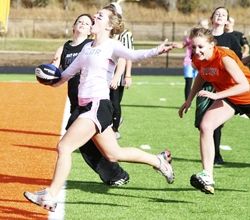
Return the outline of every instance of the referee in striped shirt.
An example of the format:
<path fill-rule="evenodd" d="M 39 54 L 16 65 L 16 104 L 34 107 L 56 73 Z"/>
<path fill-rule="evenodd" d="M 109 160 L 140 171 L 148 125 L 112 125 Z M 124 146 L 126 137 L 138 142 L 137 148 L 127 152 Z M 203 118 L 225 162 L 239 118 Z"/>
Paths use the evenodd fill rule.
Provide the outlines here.
<path fill-rule="evenodd" d="M 116 88 L 111 88 L 110 91 L 110 99 L 113 105 L 114 110 L 113 117 L 113 129 L 115 133 L 117 139 L 119 139 L 121 136 L 119 132 L 119 127 L 123 120 L 121 114 L 121 103 L 124 91 L 124 88 L 128 88 L 131 86 L 132 82 L 131 73 L 132 65 L 132 61 L 130 60 L 125 60 L 125 62 L 123 72 L 121 76 L 119 77 L 118 84 Z M 133 36 L 131 32 L 126 29 L 118 36 L 118 40 L 122 42 L 123 45 L 130 49 L 133 49 Z M 118 74 L 116 71 L 114 75 Z M 119 66 L 119 62 L 118 60 L 118 64 Z M 117 65 L 117 69 L 119 68 Z"/>

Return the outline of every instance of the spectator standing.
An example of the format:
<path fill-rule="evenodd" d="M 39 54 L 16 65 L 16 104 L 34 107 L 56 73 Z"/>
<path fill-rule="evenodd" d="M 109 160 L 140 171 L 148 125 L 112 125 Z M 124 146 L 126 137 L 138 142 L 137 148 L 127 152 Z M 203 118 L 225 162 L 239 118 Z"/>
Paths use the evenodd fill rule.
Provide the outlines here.
<path fill-rule="evenodd" d="M 249 54 L 249 45 L 248 41 L 246 37 L 242 32 L 234 30 L 235 20 L 233 17 L 229 17 L 227 24 L 225 26 L 225 32 L 230 33 L 235 37 L 237 41 L 240 45 L 242 49 L 242 58 L 244 58 L 248 56 Z"/>
<path fill-rule="evenodd" d="M 186 100 L 190 92 L 192 86 L 193 80 L 196 76 L 197 74 L 197 70 L 193 68 L 192 63 L 192 58 L 191 60 L 192 54 L 192 46 L 191 41 L 189 38 L 189 36 L 185 35 L 187 36 L 184 36 L 183 44 L 183 48 L 185 48 L 185 54 L 183 64 L 184 77 L 185 81 L 185 86 L 184 90 L 185 100 Z"/>

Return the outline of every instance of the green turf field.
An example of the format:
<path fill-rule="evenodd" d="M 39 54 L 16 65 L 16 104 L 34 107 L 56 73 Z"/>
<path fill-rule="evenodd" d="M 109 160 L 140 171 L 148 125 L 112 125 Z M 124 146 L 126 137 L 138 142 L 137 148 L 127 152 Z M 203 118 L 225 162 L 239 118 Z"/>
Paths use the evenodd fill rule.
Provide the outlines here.
<path fill-rule="evenodd" d="M 4 74 L 0 73 L 0 82 L 19 82 L 17 81 L 24 82 L 36 82 L 36 80 L 35 75 L 31 74 L 18 74 L 12 73 L 14 74 Z"/>
<path fill-rule="evenodd" d="M 224 167 L 215 169 L 215 178 L 216 184 L 215 195 L 206 195 L 193 189 L 189 183 L 189 179 L 192 174 L 201 171 L 198 142 L 198 131 L 193 127 L 194 111 L 194 106 L 188 113 L 184 119 L 179 119 L 177 113 L 179 107 L 183 101 L 183 93 L 184 81 L 182 77 L 155 77 L 135 76 L 133 80 L 133 85 L 130 89 L 125 91 L 122 108 L 124 120 L 121 130 L 122 137 L 119 142 L 123 146 L 133 146 L 138 147 L 143 144 L 152 146 L 151 153 L 158 153 L 167 147 L 172 150 L 176 180 L 173 185 L 168 185 L 162 176 L 153 171 L 151 167 L 142 165 L 122 163 L 123 167 L 129 172 L 132 181 L 127 185 L 120 188 L 111 188 L 104 186 L 96 175 L 83 162 L 79 153 L 74 153 L 74 168 L 69 179 L 66 206 L 66 219 L 74 219 L 73 215 L 80 219 L 163 219 L 247 219 L 250 215 L 249 173 L 250 169 L 249 132 L 249 120 L 244 118 L 236 117 L 226 124 L 223 130 L 222 144 L 231 146 L 233 151 L 221 151 L 226 163 Z"/>
<path fill-rule="evenodd" d="M 119 142 L 122 146 L 130 146 L 151 145 L 151 153 L 158 153 L 168 147 L 172 152 L 176 180 L 173 185 L 168 185 L 162 176 L 157 173 L 149 166 L 134 164 L 122 163 L 123 167 L 129 172 L 131 180 L 128 185 L 118 188 L 111 188 L 103 185 L 98 177 L 83 161 L 79 152 L 74 152 L 73 168 L 67 184 L 66 213 L 65 219 L 69 220 L 78 219 L 102 220 L 125 219 L 132 220 L 136 219 L 141 220 L 164 220 L 215 219 L 222 220 L 249 219 L 250 213 L 250 180 L 249 176 L 250 170 L 250 160 L 249 119 L 236 116 L 230 121 L 226 123 L 222 131 L 222 144 L 232 146 L 232 151 L 221 151 L 223 157 L 226 162 L 223 167 L 215 168 L 215 195 L 207 195 L 193 189 L 189 183 L 189 179 L 192 174 L 201 170 L 198 142 L 199 132 L 193 127 L 194 115 L 194 105 L 183 119 L 179 119 L 177 112 L 183 101 L 184 94 L 183 90 L 184 84 L 183 77 L 165 76 L 156 77 L 146 76 L 134 76 L 132 88 L 125 90 L 122 107 L 124 121 L 120 131 L 122 136 Z M 0 75 L 0 80 L 34 80 L 33 76 L 14 75 L 8 76 Z"/>

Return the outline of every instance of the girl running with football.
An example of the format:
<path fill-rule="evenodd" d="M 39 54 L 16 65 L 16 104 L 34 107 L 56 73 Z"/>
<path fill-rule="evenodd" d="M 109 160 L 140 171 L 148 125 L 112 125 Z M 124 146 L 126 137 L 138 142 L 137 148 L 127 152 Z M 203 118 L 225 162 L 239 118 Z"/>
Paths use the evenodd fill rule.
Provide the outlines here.
<path fill-rule="evenodd" d="M 179 115 L 182 119 L 184 111 L 187 112 L 195 95 L 199 97 L 206 97 L 215 100 L 206 111 L 200 124 L 200 147 L 203 171 L 197 174 L 192 175 L 190 181 L 192 186 L 206 193 L 214 194 L 213 164 L 215 151 L 214 148 L 213 134 L 215 129 L 230 119 L 236 114 L 245 114 L 250 118 L 250 70 L 244 65 L 236 54 L 232 50 L 216 46 L 213 34 L 210 30 L 200 27 L 191 30 L 190 37 L 192 42 L 193 54 L 192 60 L 195 67 L 199 71 L 191 91 L 186 102 L 181 107 L 179 110 Z M 210 82 L 215 89 L 216 93 L 209 91 L 203 90 L 202 87 L 205 82 Z"/>
<path fill-rule="evenodd" d="M 91 28 L 93 24 L 93 18 L 88 14 L 80 14 L 76 19 L 73 26 L 72 40 L 68 40 L 64 45 L 58 48 L 51 63 L 57 67 L 60 67 L 64 70 L 71 64 L 81 51 L 84 45 L 94 40 L 90 38 L 91 32 Z M 103 182 L 108 185 L 115 186 L 120 186 L 127 183 L 129 180 L 129 176 L 127 172 L 117 163 L 111 162 L 106 159 L 100 152 L 93 141 L 89 140 L 85 145 L 79 148 L 81 154 L 83 158 L 86 162 L 100 177 Z M 78 93 L 78 88 L 80 80 L 80 72 L 79 72 L 68 81 L 67 90 L 68 88 L 68 96 L 70 103 L 70 117 L 67 124 L 66 129 L 68 129 L 75 119 L 79 116 Z"/>
<path fill-rule="evenodd" d="M 24 196 L 31 202 L 41 206 L 47 210 L 54 211 L 57 204 L 56 197 L 63 186 L 71 170 L 71 155 L 74 150 L 85 144 L 88 140 L 92 139 L 105 157 L 112 162 L 121 161 L 140 163 L 151 165 L 165 177 L 168 183 L 173 183 L 174 179 L 173 169 L 168 160 L 168 155 L 165 151 L 157 155 L 154 155 L 133 147 L 121 148 L 118 144 L 113 131 L 111 127 L 112 123 L 112 105 L 109 99 L 109 88 L 116 64 L 119 57 L 131 60 L 143 59 L 155 56 L 167 52 L 173 48 L 173 45 L 166 46 L 164 43 L 155 48 L 146 50 L 131 50 L 125 47 L 117 40 L 111 39 L 114 34 L 119 34 L 122 30 L 123 26 L 122 19 L 112 5 L 108 5 L 99 11 L 94 18 L 94 24 L 91 29 L 91 33 L 95 35 L 94 41 L 86 44 L 80 53 L 64 72 L 62 72 L 62 79 L 54 86 L 59 86 L 74 76 L 77 72 L 81 72 L 78 94 L 78 103 L 80 107 L 80 115 L 73 123 L 59 142 L 57 147 L 58 151 L 58 156 L 51 184 L 44 190 L 32 193 L 25 191 Z"/>

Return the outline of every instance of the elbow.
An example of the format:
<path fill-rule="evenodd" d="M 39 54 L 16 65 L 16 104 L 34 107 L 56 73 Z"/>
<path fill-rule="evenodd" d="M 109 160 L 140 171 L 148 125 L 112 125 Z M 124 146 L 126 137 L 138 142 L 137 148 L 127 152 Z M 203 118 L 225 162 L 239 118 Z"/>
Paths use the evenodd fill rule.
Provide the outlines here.
<path fill-rule="evenodd" d="M 249 92 L 250 90 L 250 85 L 247 81 L 246 83 L 244 83 L 243 87 L 242 85 L 243 92 Z"/>

